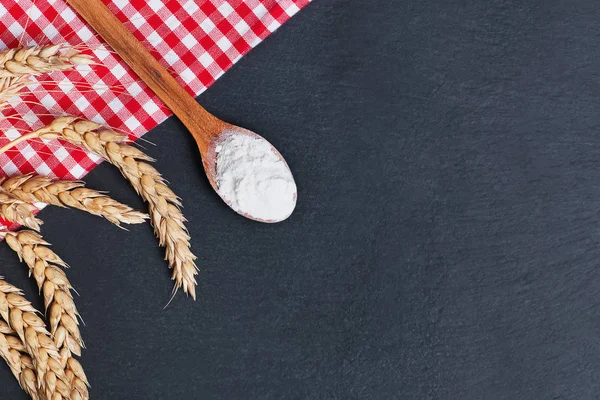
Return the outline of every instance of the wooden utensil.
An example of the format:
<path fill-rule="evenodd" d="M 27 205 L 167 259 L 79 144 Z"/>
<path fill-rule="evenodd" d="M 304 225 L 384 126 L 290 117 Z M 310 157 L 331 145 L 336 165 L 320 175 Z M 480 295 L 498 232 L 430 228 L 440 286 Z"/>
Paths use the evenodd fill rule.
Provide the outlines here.
<path fill-rule="evenodd" d="M 216 179 L 216 156 L 215 147 L 223 138 L 223 134 L 233 132 L 247 135 L 266 140 L 253 132 L 221 120 L 210 113 L 197 103 L 187 92 L 159 63 L 134 36 L 112 13 L 100 0 L 66 0 L 119 55 L 150 88 L 171 110 L 183 123 L 195 139 L 202 157 L 204 169 L 210 183 L 214 190 L 220 195 Z M 238 213 L 248 218 L 262 222 L 280 222 L 272 220 L 262 220 L 234 209 Z M 273 147 L 274 153 L 285 163 L 280 153 Z M 230 207 L 230 203 L 223 199 Z"/>

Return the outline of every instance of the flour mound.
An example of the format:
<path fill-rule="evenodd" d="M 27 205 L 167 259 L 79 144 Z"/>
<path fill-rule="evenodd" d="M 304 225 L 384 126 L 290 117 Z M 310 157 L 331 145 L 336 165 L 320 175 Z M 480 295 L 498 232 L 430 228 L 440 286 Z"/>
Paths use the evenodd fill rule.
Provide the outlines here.
<path fill-rule="evenodd" d="M 275 222 L 284 220 L 293 212 L 296 203 L 297 189 L 292 174 L 283 160 L 274 152 L 272 147 L 266 140 L 239 133 L 227 134 L 225 139 L 215 147 L 217 158 L 216 169 L 217 175 L 216 180 L 219 193 L 231 206 L 234 210 L 258 219 Z"/>

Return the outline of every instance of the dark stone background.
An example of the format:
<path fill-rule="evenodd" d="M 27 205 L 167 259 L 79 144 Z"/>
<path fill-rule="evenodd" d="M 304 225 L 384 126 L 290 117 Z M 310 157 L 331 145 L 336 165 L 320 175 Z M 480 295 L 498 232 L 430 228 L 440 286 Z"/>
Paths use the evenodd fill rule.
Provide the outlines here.
<path fill-rule="evenodd" d="M 294 172 L 300 192 L 297 210 L 289 221 L 274 226 L 246 221 L 225 207 L 206 182 L 193 141 L 179 122 L 172 118 L 146 136 L 159 146 L 148 150 L 183 201 L 201 271 L 196 304 L 180 294 L 165 311 L 172 284 L 150 226 L 133 226 L 129 233 L 81 212 L 53 208 L 43 211 L 45 237 L 72 267 L 68 276 L 81 294 L 77 304 L 87 324 L 82 330 L 88 347 L 82 360 L 91 381 L 93 399 L 578 399 L 600 398 L 600 272 L 598 268 L 600 181 L 600 83 L 600 6 L 593 0 L 495 1 L 464 0 L 380 1 L 317 0 L 251 53 L 199 98 L 202 104 L 225 119 L 260 132 L 281 150 Z M 110 190 L 113 196 L 141 209 L 143 205 L 113 167 L 102 165 L 85 178 L 90 187 Z M 2 244 L 0 273 L 35 297 L 36 290 L 14 255 Z M 25 398 L 4 365 L 0 367 L 0 398 Z"/>

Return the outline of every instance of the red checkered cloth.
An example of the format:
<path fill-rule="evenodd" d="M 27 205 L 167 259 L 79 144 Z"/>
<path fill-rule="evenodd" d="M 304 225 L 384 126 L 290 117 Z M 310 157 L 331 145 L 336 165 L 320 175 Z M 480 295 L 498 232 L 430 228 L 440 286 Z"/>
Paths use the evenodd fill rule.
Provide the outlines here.
<path fill-rule="evenodd" d="M 11 103 L 12 109 L 3 110 L 5 116 L 16 116 L 1 121 L 0 146 L 30 130 L 40 127 L 47 121 L 48 113 L 54 116 L 68 114 L 77 115 L 112 126 L 138 138 L 168 117 L 170 112 L 115 54 L 108 50 L 97 36 L 63 0 L 2 0 L 0 7 L 0 48 L 16 47 L 21 43 L 27 45 L 57 43 L 86 44 L 102 65 L 91 67 L 79 67 L 76 71 L 58 72 L 39 78 L 42 82 L 30 87 L 34 93 L 23 98 L 17 98 Z M 199 95 L 245 54 L 307 4 L 311 0 L 103 0 L 115 14 L 177 78 L 180 83 L 193 95 Z M 31 172 L 63 178 L 80 179 L 100 162 L 100 158 L 57 140 L 49 141 L 35 140 L 22 143 L 0 156 L 1 175 L 12 175 Z"/>

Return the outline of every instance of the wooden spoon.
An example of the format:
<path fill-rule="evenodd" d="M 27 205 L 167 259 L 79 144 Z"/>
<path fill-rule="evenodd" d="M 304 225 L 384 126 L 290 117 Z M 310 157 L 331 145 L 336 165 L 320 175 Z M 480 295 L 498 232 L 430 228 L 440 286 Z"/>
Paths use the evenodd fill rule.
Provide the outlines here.
<path fill-rule="evenodd" d="M 200 151 L 205 172 L 212 187 L 232 209 L 247 218 L 262 222 L 278 222 L 283 220 L 287 217 L 276 220 L 268 220 L 260 219 L 236 209 L 220 194 L 216 177 L 216 155 L 215 148 L 223 139 L 225 134 L 241 134 L 248 135 L 261 140 L 266 140 L 253 132 L 221 120 L 210 113 L 197 103 L 193 97 L 171 76 L 134 36 L 112 13 L 100 0 L 66 0 L 72 6 L 121 57 L 133 70 L 182 122 L 193 136 Z M 289 171 L 287 164 L 279 152 L 271 145 L 273 151 L 284 163 Z"/>

